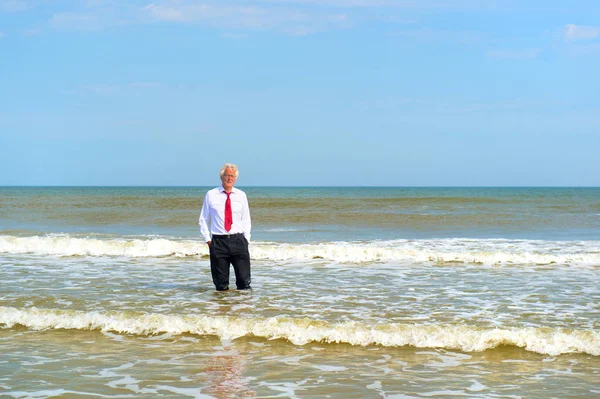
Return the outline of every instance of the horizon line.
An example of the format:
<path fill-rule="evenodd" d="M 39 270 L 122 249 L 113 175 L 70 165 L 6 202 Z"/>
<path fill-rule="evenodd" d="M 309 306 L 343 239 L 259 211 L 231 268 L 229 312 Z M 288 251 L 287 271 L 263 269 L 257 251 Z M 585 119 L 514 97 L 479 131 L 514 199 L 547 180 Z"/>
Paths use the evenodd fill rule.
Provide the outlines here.
<path fill-rule="evenodd" d="M 548 185 L 236 185 L 236 187 L 259 188 L 600 188 L 600 185 L 596 186 L 592 185 L 558 185 L 554 186 Z M 198 188 L 215 187 L 214 183 L 207 185 L 0 185 L 0 188 Z"/>

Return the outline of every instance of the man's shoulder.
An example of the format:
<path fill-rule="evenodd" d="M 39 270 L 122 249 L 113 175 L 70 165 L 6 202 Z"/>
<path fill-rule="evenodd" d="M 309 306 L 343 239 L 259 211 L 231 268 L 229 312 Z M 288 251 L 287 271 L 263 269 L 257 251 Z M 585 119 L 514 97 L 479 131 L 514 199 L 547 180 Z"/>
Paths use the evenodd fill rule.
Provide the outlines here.
<path fill-rule="evenodd" d="M 209 190 L 206 194 L 208 196 L 220 193 L 220 187 L 216 187 L 214 188 Z"/>
<path fill-rule="evenodd" d="M 235 193 L 240 194 L 244 196 L 246 196 L 246 193 L 242 190 L 238 188 L 235 187 L 231 190 Z"/>

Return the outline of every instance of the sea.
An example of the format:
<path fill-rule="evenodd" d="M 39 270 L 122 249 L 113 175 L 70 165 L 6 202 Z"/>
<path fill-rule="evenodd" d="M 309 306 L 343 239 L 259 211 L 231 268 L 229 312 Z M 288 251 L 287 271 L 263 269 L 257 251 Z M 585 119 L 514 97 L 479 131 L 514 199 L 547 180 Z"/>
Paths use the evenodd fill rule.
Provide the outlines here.
<path fill-rule="evenodd" d="M 0 397 L 5 398 L 487 398 L 600 398 L 600 188 L 316 187 L 239 187 L 248 194 L 253 226 L 250 244 L 253 290 L 216 292 L 211 280 L 208 249 L 199 233 L 198 218 L 207 187 L 0 187 Z"/>

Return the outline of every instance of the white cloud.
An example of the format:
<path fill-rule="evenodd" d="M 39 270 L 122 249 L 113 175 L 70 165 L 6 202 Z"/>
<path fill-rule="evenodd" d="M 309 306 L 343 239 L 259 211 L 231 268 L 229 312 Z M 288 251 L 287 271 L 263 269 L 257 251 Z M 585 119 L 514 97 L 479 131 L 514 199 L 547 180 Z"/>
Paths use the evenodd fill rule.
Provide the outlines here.
<path fill-rule="evenodd" d="M 82 31 L 99 30 L 111 27 L 138 24 L 146 21 L 140 20 L 140 7 L 131 4 L 117 3 L 111 0 L 88 0 L 63 11 L 54 13 L 47 24 L 52 28 L 65 30 Z"/>
<path fill-rule="evenodd" d="M 493 0 L 255 0 L 256 2 L 268 4 L 299 5 L 306 5 L 322 7 L 355 8 L 388 8 L 421 9 L 450 9 L 463 10 L 494 9 L 498 7 L 497 1 Z"/>
<path fill-rule="evenodd" d="M 155 23 L 174 23 L 195 24 L 215 28 L 231 34 L 246 34 L 250 31 L 272 31 L 293 35 L 306 35 L 325 31 L 351 27 L 359 23 L 372 19 L 389 23 L 415 24 L 415 20 L 406 14 L 405 10 L 438 10 L 451 12 L 466 10 L 493 12 L 497 3 L 495 0 L 127 0 L 51 0 L 0 0 L 0 9 L 5 8 L 9 9 L 40 7 L 51 9 L 50 5 L 62 4 L 60 12 L 56 11 L 48 22 L 51 28 L 66 30 L 98 30 L 116 26 Z M 399 33 L 401 35 L 431 40 L 455 41 L 471 43 L 480 41 L 476 33 L 464 32 L 438 32 L 425 30 Z"/>
<path fill-rule="evenodd" d="M 328 7 L 350 8 L 355 7 L 368 7 L 372 8 L 375 7 L 390 6 L 398 2 L 390 1 L 362 0 L 258 0 L 258 2 L 272 4 L 297 5 L 314 5 Z"/>
<path fill-rule="evenodd" d="M 127 86 L 131 88 L 154 88 L 164 86 L 160 83 L 156 82 L 132 82 L 134 83 L 129 83 Z"/>
<path fill-rule="evenodd" d="M 24 11 L 32 7 L 31 6 L 30 2 L 25 0 L 0 0 L 0 12 L 15 12 Z"/>
<path fill-rule="evenodd" d="M 53 15 L 50 20 L 50 26 L 57 29 L 80 30 L 94 30 L 101 29 L 103 25 L 96 15 L 88 14 L 83 14 L 67 12 L 59 13 Z"/>
<path fill-rule="evenodd" d="M 587 40 L 596 38 L 600 36 L 600 27 L 587 26 L 571 24 L 567 24 L 564 28 L 564 36 L 565 40 Z"/>
<path fill-rule="evenodd" d="M 145 6 L 141 10 L 148 17 L 154 20 L 169 22 L 189 23 L 206 25 L 228 29 L 273 30 L 293 35 L 305 35 L 328 29 L 346 26 L 350 23 L 347 14 L 319 9 L 275 6 L 246 5 L 246 3 L 198 3 L 190 1 L 160 1 Z"/>
<path fill-rule="evenodd" d="M 28 28 L 30 29 L 23 30 L 21 33 L 23 36 L 28 37 L 36 36 L 41 34 L 42 32 L 43 34 L 43 29 L 39 28 Z"/>
<path fill-rule="evenodd" d="M 172 7 L 165 6 L 159 5 L 151 4 L 141 9 L 148 12 L 158 20 L 171 21 L 184 21 L 185 17 L 184 10 Z"/>

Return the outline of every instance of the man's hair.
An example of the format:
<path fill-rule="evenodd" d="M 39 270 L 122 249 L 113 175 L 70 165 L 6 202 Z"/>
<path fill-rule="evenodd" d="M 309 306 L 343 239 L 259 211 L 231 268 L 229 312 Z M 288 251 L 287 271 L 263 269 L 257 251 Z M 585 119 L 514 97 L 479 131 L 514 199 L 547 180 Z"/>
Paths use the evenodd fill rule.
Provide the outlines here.
<path fill-rule="evenodd" d="M 220 178 L 222 178 L 225 173 L 226 169 L 230 168 L 231 169 L 234 171 L 236 179 L 239 175 L 239 172 L 238 167 L 234 164 L 229 163 L 225 163 L 221 169 L 219 173 Z"/>

